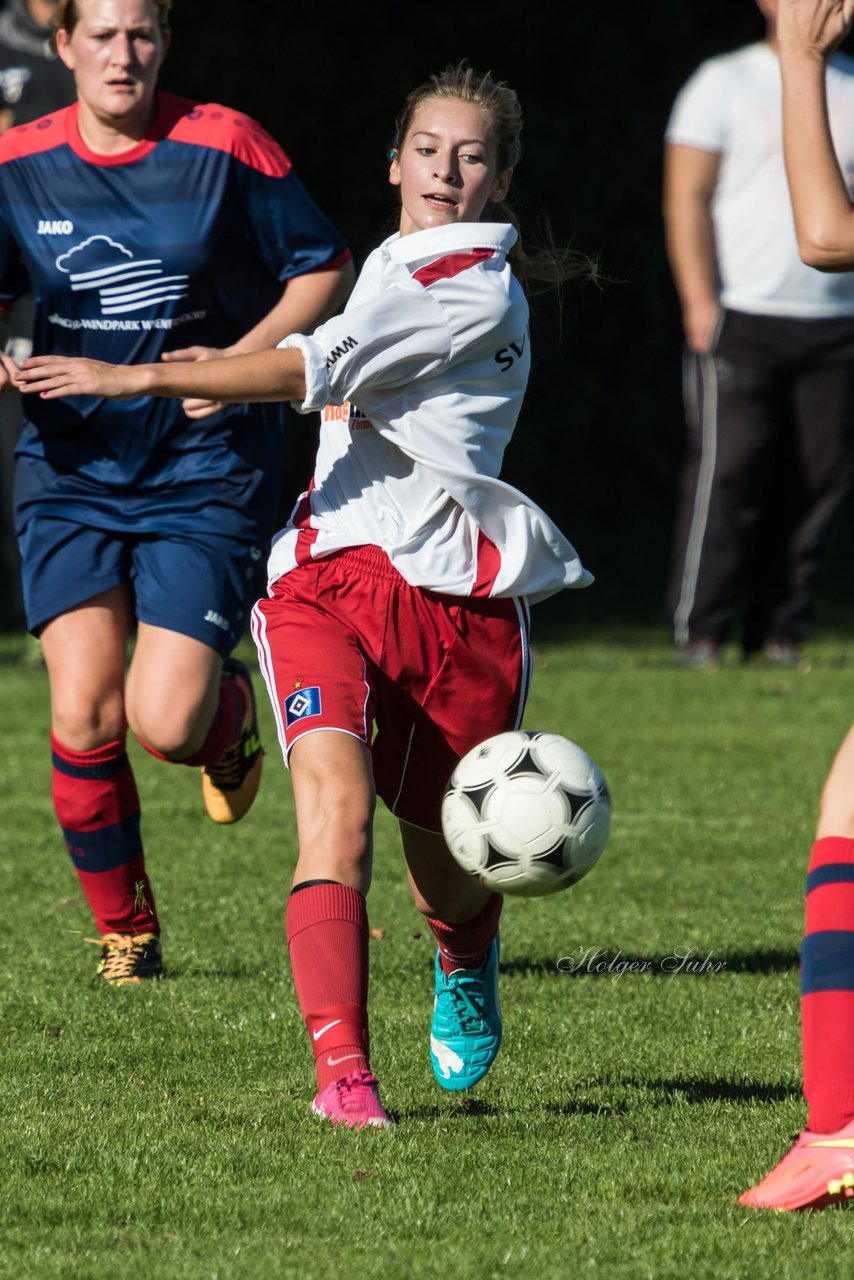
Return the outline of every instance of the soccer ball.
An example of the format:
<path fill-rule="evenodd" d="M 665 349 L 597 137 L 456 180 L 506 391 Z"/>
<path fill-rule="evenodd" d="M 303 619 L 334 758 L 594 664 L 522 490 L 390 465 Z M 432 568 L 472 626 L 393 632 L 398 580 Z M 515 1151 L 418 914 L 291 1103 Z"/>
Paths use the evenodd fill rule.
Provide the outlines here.
<path fill-rule="evenodd" d="M 479 744 L 460 760 L 445 791 L 441 811 L 444 838 L 457 862 L 494 892 L 539 897 L 564 889 L 580 880 L 597 862 L 609 837 L 611 817 L 610 795 L 601 771 L 583 749 L 557 734 L 521 731 L 504 732 Z"/>

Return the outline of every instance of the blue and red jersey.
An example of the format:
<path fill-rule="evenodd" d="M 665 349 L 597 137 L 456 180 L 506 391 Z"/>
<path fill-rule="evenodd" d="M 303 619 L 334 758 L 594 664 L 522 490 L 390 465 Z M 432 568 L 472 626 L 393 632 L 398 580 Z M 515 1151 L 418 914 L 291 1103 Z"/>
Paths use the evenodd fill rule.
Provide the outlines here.
<path fill-rule="evenodd" d="M 112 157 L 91 152 L 78 134 L 77 104 L 10 131 L 0 139 L 0 307 L 30 289 L 35 301 L 34 354 L 57 353 L 121 363 L 155 362 L 164 351 L 200 344 L 221 348 L 235 342 L 272 308 L 290 278 L 344 262 L 349 255 L 343 238 L 308 196 L 279 145 L 253 120 L 215 104 L 203 105 L 160 92 L 150 131 L 136 147 Z M 232 405 L 216 417 L 193 423 L 175 400 L 139 398 L 120 402 L 78 396 L 60 401 L 26 400 L 16 491 L 19 527 L 32 512 L 141 533 L 197 530 L 201 525 L 248 538 L 269 533 L 277 502 L 281 467 L 281 411 L 278 406 Z"/>

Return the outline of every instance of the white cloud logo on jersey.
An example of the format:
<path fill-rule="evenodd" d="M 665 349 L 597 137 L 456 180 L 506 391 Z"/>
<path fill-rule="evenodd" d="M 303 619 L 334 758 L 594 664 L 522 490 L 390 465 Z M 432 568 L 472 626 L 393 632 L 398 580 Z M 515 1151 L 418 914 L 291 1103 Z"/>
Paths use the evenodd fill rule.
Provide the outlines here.
<path fill-rule="evenodd" d="M 102 316 L 117 316 L 159 305 L 164 302 L 182 299 L 188 295 L 188 274 L 164 275 L 162 259 L 136 259 L 129 249 L 105 235 L 93 235 L 55 259 L 58 270 L 70 276 L 72 292 L 97 290 Z"/>

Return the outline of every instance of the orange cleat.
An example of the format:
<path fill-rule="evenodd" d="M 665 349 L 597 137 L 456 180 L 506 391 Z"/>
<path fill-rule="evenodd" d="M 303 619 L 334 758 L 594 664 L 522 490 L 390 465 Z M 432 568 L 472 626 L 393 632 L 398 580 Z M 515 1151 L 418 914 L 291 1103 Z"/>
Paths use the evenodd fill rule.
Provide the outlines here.
<path fill-rule="evenodd" d="M 815 1209 L 842 1204 L 854 1197 L 854 1120 L 836 1133 L 825 1135 L 803 1131 L 795 1145 L 771 1171 L 758 1184 L 741 1195 L 738 1202 L 747 1207 L 779 1210 Z"/>

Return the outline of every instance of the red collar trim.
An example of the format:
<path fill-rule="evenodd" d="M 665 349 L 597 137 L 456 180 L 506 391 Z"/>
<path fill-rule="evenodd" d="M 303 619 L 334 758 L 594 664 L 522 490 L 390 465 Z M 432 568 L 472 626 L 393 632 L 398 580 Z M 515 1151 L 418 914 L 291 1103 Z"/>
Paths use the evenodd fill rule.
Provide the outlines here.
<path fill-rule="evenodd" d="M 66 140 L 74 153 L 88 163 L 104 167 L 113 167 L 136 162 L 148 155 L 166 134 L 174 119 L 174 114 L 168 96 L 158 93 L 156 103 L 155 111 L 144 138 L 138 143 L 126 150 L 113 154 L 106 154 L 93 151 L 86 144 L 80 135 L 78 122 L 79 104 L 75 103 L 69 108 L 66 118 Z"/>

